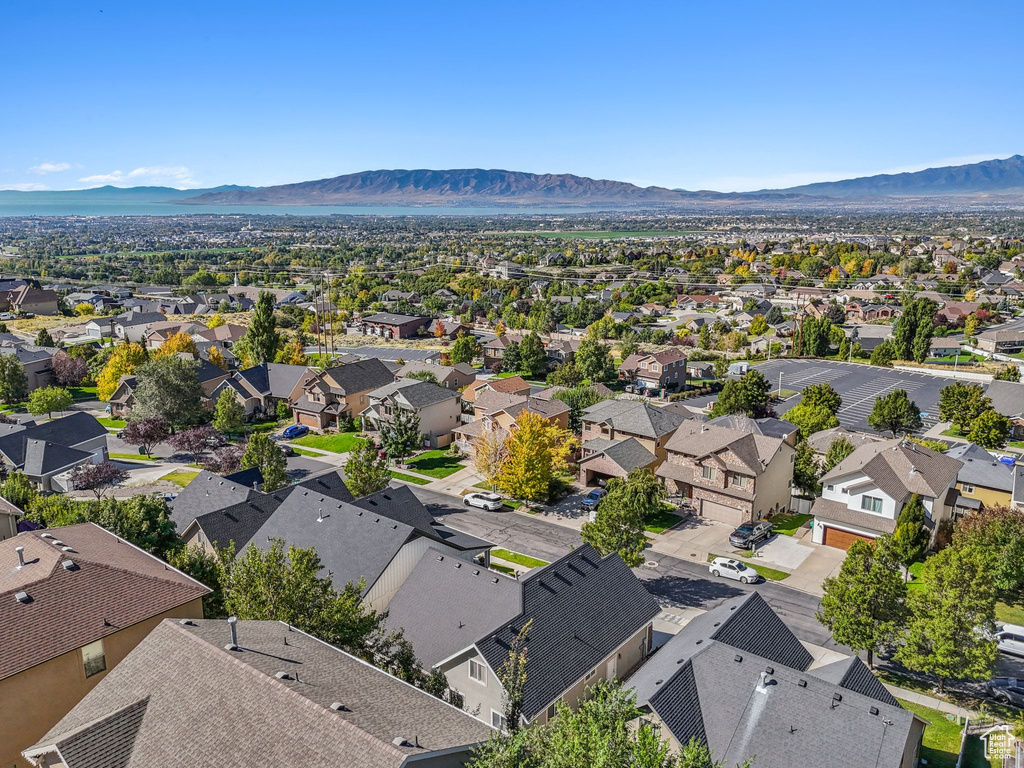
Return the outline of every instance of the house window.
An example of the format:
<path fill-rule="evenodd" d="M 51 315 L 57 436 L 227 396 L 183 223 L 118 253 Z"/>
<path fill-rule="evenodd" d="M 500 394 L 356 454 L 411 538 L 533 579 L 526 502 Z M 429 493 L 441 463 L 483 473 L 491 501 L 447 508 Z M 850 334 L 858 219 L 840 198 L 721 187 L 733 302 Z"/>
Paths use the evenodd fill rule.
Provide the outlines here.
<path fill-rule="evenodd" d="M 872 497 L 866 495 L 862 497 L 862 509 L 869 512 L 878 513 L 882 513 L 882 499 L 877 497 Z"/>
<path fill-rule="evenodd" d="M 103 640 L 98 640 L 81 648 L 82 660 L 86 678 L 90 677 L 106 670 Z"/>
<path fill-rule="evenodd" d="M 651 364 L 649 369 L 653 372 L 658 372 L 659 368 L 658 364 Z"/>
<path fill-rule="evenodd" d="M 640 364 L 640 368 L 645 369 L 645 370 L 648 369 L 648 363 L 646 362 L 641 362 Z"/>
<path fill-rule="evenodd" d="M 706 465 L 702 467 L 702 476 L 704 480 L 712 481 L 715 479 L 716 471 L 715 467 Z"/>
<path fill-rule="evenodd" d="M 483 664 L 472 658 L 469 662 L 469 675 L 470 679 L 482 684 L 486 685 L 486 676 Z"/>
<path fill-rule="evenodd" d="M 588 672 L 584 678 L 584 682 L 586 682 L 593 678 L 596 674 L 597 671 L 596 668 Z"/>
<path fill-rule="evenodd" d="M 961 489 L 963 493 L 972 494 L 975 492 L 975 487 L 974 485 L 963 483 Z"/>
<path fill-rule="evenodd" d="M 739 488 L 745 488 L 748 486 L 748 482 L 749 478 L 745 476 L 739 475 L 733 475 L 731 479 L 732 485 Z"/>
<path fill-rule="evenodd" d="M 502 731 L 507 731 L 507 719 L 503 714 L 491 709 L 491 721 L 493 727 Z"/>
<path fill-rule="evenodd" d="M 553 702 L 547 710 L 547 719 L 550 720 L 554 718 L 556 713 L 556 706 Z"/>
<path fill-rule="evenodd" d="M 829 491 L 833 491 L 834 489 L 834 485 L 830 484 L 829 483 L 826 487 L 827 490 Z"/>

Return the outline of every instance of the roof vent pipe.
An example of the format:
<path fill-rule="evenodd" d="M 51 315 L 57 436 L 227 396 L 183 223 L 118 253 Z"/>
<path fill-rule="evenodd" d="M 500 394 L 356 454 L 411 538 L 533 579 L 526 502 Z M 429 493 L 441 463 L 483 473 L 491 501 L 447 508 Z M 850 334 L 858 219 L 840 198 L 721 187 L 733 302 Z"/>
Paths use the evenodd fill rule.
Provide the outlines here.
<path fill-rule="evenodd" d="M 18 567 L 19 569 L 25 566 L 24 553 L 24 546 L 19 546 L 15 548 L 18 559 Z"/>
<path fill-rule="evenodd" d="M 237 639 L 237 616 L 230 616 L 227 620 L 230 632 L 230 643 L 225 646 L 225 650 L 233 651 L 238 650 Z"/>

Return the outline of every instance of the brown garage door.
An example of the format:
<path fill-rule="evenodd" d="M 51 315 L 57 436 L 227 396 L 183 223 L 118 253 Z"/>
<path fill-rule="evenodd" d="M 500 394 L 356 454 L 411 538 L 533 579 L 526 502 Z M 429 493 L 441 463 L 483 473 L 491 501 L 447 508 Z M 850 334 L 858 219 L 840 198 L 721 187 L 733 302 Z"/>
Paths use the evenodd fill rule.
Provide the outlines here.
<path fill-rule="evenodd" d="M 301 412 L 297 414 L 298 418 L 298 422 L 297 423 L 311 427 L 318 428 L 321 426 L 319 417 L 317 415 L 304 413 Z"/>
<path fill-rule="evenodd" d="M 826 527 L 824 533 L 823 541 L 825 545 L 846 550 L 851 546 L 853 542 L 858 540 L 871 541 L 871 537 L 866 536 L 830 527 Z"/>
<path fill-rule="evenodd" d="M 746 517 L 745 511 L 738 509 L 719 503 L 706 500 L 701 500 L 700 511 L 702 517 L 712 520 L 716 520 L 733 526 L 737 526 L 744 522 Z"/>

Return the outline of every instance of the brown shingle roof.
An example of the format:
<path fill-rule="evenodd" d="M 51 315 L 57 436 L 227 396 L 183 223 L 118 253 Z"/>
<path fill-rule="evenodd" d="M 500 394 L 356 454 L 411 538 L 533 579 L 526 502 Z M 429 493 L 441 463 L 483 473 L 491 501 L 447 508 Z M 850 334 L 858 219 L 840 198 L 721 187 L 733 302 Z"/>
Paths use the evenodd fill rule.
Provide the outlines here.
<path fill-rule="evenodd" d="M 671 452 L 697 458 L 715 454 L 719 456 L 727 466 L 737 467 L 756 476 L 761 474 L 783 443 L 782 439 L 748 433 L 708 424 L 694 420 L 687 420 L 682 423 L 666 444 L 666 449 Z"/>
<path fill-rule="evenodd" d="M 507 394 L 521 392 L 524 390 L 529 391 L 530 385 L 519 375 L 502 379 L 494 379 L 489 381 L 488 384 L 493 391 Z"/>
<path fill-rule="evenodd" d="M 205 595 L 210 589 L 91 522 L 72 526 L 27 532 L 0 542 L 0 625 L 18 629 L 6 634 L 0 661 L 0 680 Z M 26 565 L 18 569 L 15 548 L 23 545 Z M 13 595 L 26 591 L 30 601 L 22 604 Z M 54 541 L 61 541 L 72 550 L 66 551 Z M 71 570 L 63 565 L 68 560 L 76 566 Z"/>
<path fill-rule="evenodd" d="M 69 768 L 111 766 L 108 747 L 119 745 L 120 767 L 155 766 L 174 768 L 201 765 L 230 765 L 254 768 L 307 765 L 370 768 L 398 768 L 408 759 L 483 742 L 494 732 L 481 721 L 321 641 L 278 622 L 238 621 L 238 651 L 223 649 L 230 637 L 226 621 L 195 621 L 190 627 L 168 620 L 161 623 L 151 634 L 37 744 L 36 749 L 81 740 L 85 732 L 102 729 L 104 738 L 87 751 L 78 748 L 79 762 L 69 764 Z M 145 708 L 141 722 L 129 713 Z M 331 709 L 336 701 L 345 708 Z"/>
<path fill-rule="evenodd" d="M 895 520 L 893 519 L 862 511 L 849 508 L 843 503 L 818 497 L 813 503 L 811 511 L 816 518 L 839 523 L 844 523 L 890 535 L 895 529 Z"/>
<path fill-rule="evenodd" d="M 852 474 L 864 474 L 882 491 L 897 501 L 912 493 L 934 498 L 941 497 L 954 480 L 964 463 L 908 440 L 896 439 L 861 446 L 821 478 L 824 483 Z"/>

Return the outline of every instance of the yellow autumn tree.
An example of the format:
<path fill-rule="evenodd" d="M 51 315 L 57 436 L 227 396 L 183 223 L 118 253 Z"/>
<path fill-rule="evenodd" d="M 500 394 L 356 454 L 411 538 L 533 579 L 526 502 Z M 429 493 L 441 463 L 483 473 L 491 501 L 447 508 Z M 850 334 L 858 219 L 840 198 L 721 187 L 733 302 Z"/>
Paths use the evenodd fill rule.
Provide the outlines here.
<path fill-rule="evenodd" d="M 154 356 L 158 358 L 172 355 L 180 353 L 189 353 L 198 358 L 198 348 L 193 338 L 187 333 L 183 332 L 179 332 L 169 337 L 156 352 Z"/>
<path fill-rule="evenodd" d="M 224 319 L 219 313 L 215 313 L 207 319 L 206 324 L 208 328 L 215 328 L 224 325 L 226 321 Z"/>
<path fill-rule="evenodd" d="M 208 361 L 212 364 L 226 371 L 228 370 L 228 363 L 222 351 L 216 346 L 211 346 L 209 354 Z"/>
<path fill-rule="evenodd" d="M 146 360 L 146 352 L 139 344 L 127 343 L 116 348 L 97 379 L 98 396 L 101 400 L 108 401 L 117 388 L 122 376 L 129 375 Z"/>
<path fill-rule="evenodd" d="M 567 467 L 570 458 L 577 444 L 571 433 L 549 422 L 540 415 L 526 411 L 517 420 L 517 425 L 505 442 L 507 455 L 496 480 L 499 488 L 512 497 L 529 501 L 541 502 L 547 499 L 553 474 Z"/>
<path fill-rule="evenodd" d="M 305 352 L 302 344 L 298 337 L 293 337 L 282 349 L 280 362 L 291 365 L 308 365 L 308 357 Z"/>

